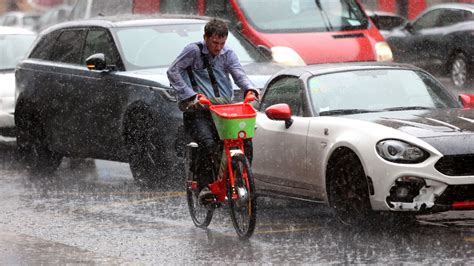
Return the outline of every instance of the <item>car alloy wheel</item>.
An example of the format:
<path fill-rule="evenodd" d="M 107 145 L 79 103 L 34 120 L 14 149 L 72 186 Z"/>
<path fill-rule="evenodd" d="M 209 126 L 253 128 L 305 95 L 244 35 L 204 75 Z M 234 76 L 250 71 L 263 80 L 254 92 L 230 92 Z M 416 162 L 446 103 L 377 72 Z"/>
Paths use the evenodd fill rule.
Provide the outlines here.
<path fill-rule="evenodd" d="M 461 88 L 465 86 L 466 85 L 468 76 L 467 69 L 466 57 L 461 53 L 456 55 L 456 56 L 453 60 L 451 67 L 451 77 L 453 84 L 457 87 Z"/>

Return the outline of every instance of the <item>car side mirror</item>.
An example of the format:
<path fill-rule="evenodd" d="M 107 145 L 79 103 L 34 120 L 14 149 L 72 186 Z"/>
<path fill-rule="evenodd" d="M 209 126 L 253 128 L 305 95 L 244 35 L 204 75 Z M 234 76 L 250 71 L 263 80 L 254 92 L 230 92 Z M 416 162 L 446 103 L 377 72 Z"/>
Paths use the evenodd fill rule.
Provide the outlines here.
<path fill-rule="evenodd" d="M 405 26 L 404 24 L 404 29 L 409 32 L 412 33 L 415 31 L 415 30 L 412 23 L 408 22 L 406 22 Z"/>
<path fill-rule="evenodd" d="M 459 97 L 459 99 L 465 109 L 474 109 L 474 95 L 468 94 L 460 94 Z"/>
<path fill-rule="evenodd" d="M 272 52 L 271 49 L 266 46 L 262 45 L 258 45 L 257 48 L 262 54 L 265 58 L 271 61 L 272 60 L 273 60 Z"/>
<path fill-rule="evenodd" d="M 267 117 L 273 120 L 281 120 L 285 121 L 285 127 L 288 128 L 292 125 L 293 121 L 291 117 L 292 117 L 292 111 L 289 105 L 287 104 L 282 103 L 280 104 L 276 104 L 269 107 L 265 109 L 265 113 Z"/>
<path fill-rule="evenodd" d="M 89 70 L 94 70 L 101 71 L 107 69 L 107 66 L 105 56 L 103 53 L 99 53 L 89 56 L 86 60 L 86 65 Z"/>

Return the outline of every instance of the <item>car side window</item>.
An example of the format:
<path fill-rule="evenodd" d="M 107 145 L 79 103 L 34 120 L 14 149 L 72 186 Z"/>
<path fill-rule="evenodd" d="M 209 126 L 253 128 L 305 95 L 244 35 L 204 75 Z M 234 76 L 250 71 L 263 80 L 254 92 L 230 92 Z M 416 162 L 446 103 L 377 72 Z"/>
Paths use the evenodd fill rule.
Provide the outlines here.
<path fill-rule="evenodd" d="M 53 49 L 53 53 L 51 57 L 51 61 L 75 64 L 81 64 L 82 52 L 82 47 L 84 43 L 85 34 L 85 30 L 81 29 L 73 29 L 69 30 L 66 30 L 61 33 L 56 42 Z"/>
<path fill-rule="evenodd" d="M 6 18 L 4 20 L 3 25 L 6 26 L 15 26 L 17 23 L 17 18 L 14 16 L 6 16 Z"/>
<path fill-rule="evenodd" d="M 41 38 L 41 39 L 35 47 L 29 57 L 30 58 L 45 60 L 49 60 L 51 56 L 52 50 L 53 52 L 53 47 L 59 34 L 60 34 L 60 31 L 55 31 L 48 34 Z"/>
<path fill-rule="evenodd" d="M 414 22 L 412 27 L 416 30 L 421 30 L 423 29 L 437 27 L 439 24 L 439 19 L 443 12 L 444 11 L 440 9 L 436 9 L 429 12 L 425 14 Z"/>
<path fill-rule="evenodd" d="M 89 30 L 86 39 L 82 61 L 82 64 L 85 64 L 85 60 L 90 56 L 97 53 L 104 53 L 107 64 L 116 64 L 118 56 L 115 51 L 113 42 L 110 36 L 106 30 L 98 29 L 92 29 L 94 30 Z"/>
<path fill-rule="evenodd" d="M 469 21 L 471 12 L 463 10 L 459 10 L 451 9 L 453 10 L 449 10 L 442 15 L 439 21 L 440 21 L 441 26 L 448 26 L 467 21 Z"/>
<path fill-rule="evenodd" d="M 289 105 L 292 109 L 293 115 L 298 116 L 302 116 L 302 101 L 300 83 L 297 77 L 288 76 L 278 80 L 274 82 L 268 87 L 261 105 L 261 109 L 263 110 L 272 105 L 281 103 L 285 103 Z"/>

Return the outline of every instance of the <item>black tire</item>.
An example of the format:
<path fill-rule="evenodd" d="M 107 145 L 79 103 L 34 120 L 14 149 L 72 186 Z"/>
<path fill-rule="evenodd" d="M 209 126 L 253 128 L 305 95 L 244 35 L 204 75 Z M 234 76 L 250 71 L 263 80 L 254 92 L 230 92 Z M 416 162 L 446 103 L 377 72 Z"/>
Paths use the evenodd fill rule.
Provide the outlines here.
<path fill-rule="evenodd" d="M 370 224 L 374 222 L 374 213 L 372 210 L 369 198 L 368 184 L 366 178 L 363 168 L 357 156 L 353 153 L 349 151 L 338 152 L 331 160 L 328 166 L 328 193 L 330 206 L 333 208 L 338 219 L 344 224 L 352 226 L 364 224 Z"/>
<path fill-rule="evenodd" d="M 57 152 L 51 151 L 45 141 L 46 137 L 46 133 L 38 117 L 25 112 L 18 108 L 15 115 L 17 147 L 21 163 L 26 164 L 26 168 L 31 172 L 36 173 L 52 173 L 58 168 L 62 160 L 63 156 Z"/>
<path fill-rule="evenodd" d="M 187 201 L 191 218 L 196 227 L 203 228 L 207 228 L 212 220 L 214 209 L 212 208 L 208 208 L 200 204 L 198 200 L 199 190 L 197 185 L 193 189 L 191 183 L 197 181 L 196 174 L 195 176 L 197 166 L 193 162 L 193 157 L 192 152 L 196 153 L 197 147 L 189 147 L 186 151 L 185 169 L 186 179 L 186 189 Z"/>
<path fill-rule="evenodd" d="M 237 154 L 232 157 L 232 166 L 234 173 L 235 182 L 236 188 L 232 187 L 228 178 L 227 183 L 227 189 L 230 214 L 233 225 L 240 239 L 248 239 L 253 234 L 256 223 L 256 198 L 254 181 L 249 162 L 243 154 Z M 240 197 L 236 199 L 233 198 L 233 192 L 239 189 L 243 189 L 246 194 L 245 200 L 239 201 Z M 243 178 L 247 174 L 247 179 Z"/>
<path fill-rule="evenodd" d="M 455 86 L 459 88 L 463 88 L 467 86 L 469 84 L 470 78 L 467 58 L 466 57 L 463 53 L 459 53 L 454 56 L 454 57 L 449 68 L 450 77 L 453 84 Z"/>
<path fill-rule="evenodd" d="M 143 112 L 137 111 L 129 121 L 134 121 L 129 124 L 127 132 L 128 132 L 129 162 L 130 168 L 135 181 L 140 187 L 149 188 L 154 188 L 158 186 L 165 187 L 169 185 L 167 182 L 171 174 L 171 169 L 167 163 L 160 132 L 154 126 L 150 115 Z"/>

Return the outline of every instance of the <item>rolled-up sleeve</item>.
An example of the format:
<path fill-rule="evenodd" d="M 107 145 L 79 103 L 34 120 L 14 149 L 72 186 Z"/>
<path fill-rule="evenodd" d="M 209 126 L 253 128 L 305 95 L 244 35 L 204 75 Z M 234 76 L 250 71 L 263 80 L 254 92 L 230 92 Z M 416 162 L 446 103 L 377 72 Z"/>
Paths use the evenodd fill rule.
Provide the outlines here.
<path fill-rule="evenodd" d="M 170 66 L 167 71 L 167 75 L 171 85 L 177 92 L 179 100 L 187 99 L 195 95 L 196 93 L 185 81 L 183 78 L 183 74 L 187 74 L 186 72 L 188 67 L 193 65 L 193 63 L 199 52 L 199 48 L 194 44 L 190 44 L 185 47 L 181 53 Z"/>
<path fill-rule="evenodd" d="M 237 56 L 234 51 L 230 50 L 228 52 L 228 70 L 237 86 L 245 92 L 249 89 L 253 89 L 256 87 L 255 86 L 250 80 L 246 74 Z"/>

